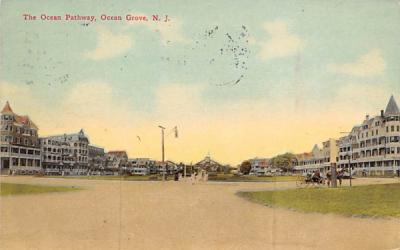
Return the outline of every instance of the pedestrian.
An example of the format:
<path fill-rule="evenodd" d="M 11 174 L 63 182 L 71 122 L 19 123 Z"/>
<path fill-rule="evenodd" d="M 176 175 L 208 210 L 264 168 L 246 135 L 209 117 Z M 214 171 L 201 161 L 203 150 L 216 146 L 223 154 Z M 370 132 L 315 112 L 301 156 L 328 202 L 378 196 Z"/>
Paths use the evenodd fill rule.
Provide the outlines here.
<path fill-rule="evenodd" d="M 190 178 L 192 186 L 193 185 L 195 184 L 195 175 L 196 174 L 192 173 Z"/>
<path fill-rule="evenodd" d="M 177 171 L 174 176 L 174 181 L 178 181 L 179 180 L 179 176 Z"/>
<path fill-rule="evenodd" d="M 178 177 L 178 181 L 181 181 L 182 179 L 182 173 L 179 172 Z"/>
<path fill-rule="evenodd" d="M 327 186 L 330 187 L 331 183 L 331 173 L 329 170 L 326 175 L 327 179 Z"/>
<path fill-rule="evenodd" d="M 342 169 L 340 170 L 339 170 L 337 178 L 339 180 L 339 184 L 341 187 L 342 183 L 342 180 L 344 176 L 344 170 Z"/>

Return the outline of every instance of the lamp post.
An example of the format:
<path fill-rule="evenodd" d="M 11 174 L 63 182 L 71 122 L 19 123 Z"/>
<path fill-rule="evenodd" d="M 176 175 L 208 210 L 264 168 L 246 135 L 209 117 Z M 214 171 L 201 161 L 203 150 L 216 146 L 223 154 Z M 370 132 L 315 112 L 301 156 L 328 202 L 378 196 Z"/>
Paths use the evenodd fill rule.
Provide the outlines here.
<path fill-rule="evenodd" d="M 351 188 L 352 186 L 352 173 L 351 164 L 351 160 L 353 153 L 353 145 L 352 143 L 353 135 L 349 135 L 349 140 L 350 148 L 351 152 L 347 154 L 348 158 L 348 162 L 349 176 L 349 184 Z M 352 132 L 339 132 L 342 133 L 350 134 Z"/>
<path fill-rule="evenodd" d="M 158 126 L 161 130 L 161 143 L 162 157 L 163 171 L 163 181 L 165 180 L 166 168 L 165 164 L 164 166 L 165 160 L 165 155 L 164 138 L 164 133 L 165 127 L 164 127 L 160 125 Z"/>
<path fill-rule="evenodd" d="M 352 186 L 352 173 L 351 164 L 351 160 L 353 153 L 352 141 L 352 137 L 351 135 L 349 139 L 350 141 L 350 146 L 351 152 L 348 158 L 349 162 L 349 179 L 350 177 L 349 182 L 351 188 Z"/>

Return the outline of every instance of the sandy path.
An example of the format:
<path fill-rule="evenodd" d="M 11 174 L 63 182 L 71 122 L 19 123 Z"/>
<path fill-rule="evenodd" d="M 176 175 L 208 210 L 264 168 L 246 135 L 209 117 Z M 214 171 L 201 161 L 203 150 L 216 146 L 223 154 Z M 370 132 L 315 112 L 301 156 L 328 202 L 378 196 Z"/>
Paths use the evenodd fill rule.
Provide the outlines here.
<path fill-rule="evenodd" d="M 191 186 L 189 183 L 163 182 L 94 181 L 61 179 L 45 179 L 26 177 L 3 177 L 1 181 L 14 182 L 86 186 L 87 190 L 75 192 L 0 198 L 0 244 L 0 249 L 375 249 L 392 249 L 400 246 L 400 219 L 372 219 L 350 218 L 333 215 L 303 214 L 282 209 L 273 209 L 246 201 L 234 195 L 237 190 L 269 189 L 294 187 L 295 183 L 209 183 Z M 365 184 L 373 182 L 391 182 L 399 180 L 387 179 L 378 180 L 372 179 L 364 180 L 358 179 L 354 184 Z"/>

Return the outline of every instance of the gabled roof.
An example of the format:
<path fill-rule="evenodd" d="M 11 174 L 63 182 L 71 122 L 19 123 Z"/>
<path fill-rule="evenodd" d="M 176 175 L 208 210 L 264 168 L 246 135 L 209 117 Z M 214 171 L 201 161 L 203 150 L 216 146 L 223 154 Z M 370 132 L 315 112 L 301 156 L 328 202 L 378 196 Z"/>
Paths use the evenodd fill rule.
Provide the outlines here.
<path fill-rule="evenodd" d="M 8 101 L 7 101 L 1 112 L 3 114 L 14 114 L 13 111 L 10 106 Z"/>
<path fill-rule="evenodd" d="M 119 157 L 128 159 L 128 156 L 126 151 L 121 150 L 119 151 L 109 151 L 107 154 L 111 156 Z"/>
<path fill-rule="evenodd" d="M 216 161 L 212 159 L 211 158 L 210 156 L 207 156 L 202 160 L 193 165 L 197 166 L 201 166 L 199 167 L 206 166 L 212 166 L 210 165 L 217 166 L 223 166 L 223 165 Z"/>
<path fill-rule="evenodd" d="M 22 125 L 30 126 L 32 128 L 37 130 L 38 128 L 32 121 L 28 116 L 22 116 L 16 115 L 15 118 L 15 122 Z"/>
<path fill-rule="evenodd" d="M 1 112 L 1 114 L 10 114 L 14 115 L 16 125 L 21 125 L 30 127 L 30 128 L 38 130 L 38 128 L 29 117 L 30 116 L 21 116 L 14 113 L 8 101 L 7 101 Z"/>
<path fill-rule="evenodd" d="M 393 95 L 392 95 L 387 106 L 385 110 L 385 116 L 387 116 L 400 115 L 400 112 L 396 102 Z"/>

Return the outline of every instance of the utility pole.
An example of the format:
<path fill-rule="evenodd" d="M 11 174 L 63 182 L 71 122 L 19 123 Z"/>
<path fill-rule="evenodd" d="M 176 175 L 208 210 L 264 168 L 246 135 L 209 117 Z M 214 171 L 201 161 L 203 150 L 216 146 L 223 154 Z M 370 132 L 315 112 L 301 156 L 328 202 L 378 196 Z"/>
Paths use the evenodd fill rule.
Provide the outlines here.
<path fill-rule="evenodd" d="M 352 137 L 351 135 L 349 139 L 350 141 L 350 146 L 351 152 L 348 159 L 349 161 L 349 179 L 350 177 L 349 182 L 351 188 L 352 186 L 352 175 L 351 160 L 353 153 L 352 138 Z"/>
<path fill-rule="evenodd" d="M 352 138 L 353 140 L 353 135 L 351 135 L 351 132 L 339 132 L 342 134 L 349 134 L 348 136 L 349 138 L 350 152 L 349 151 L 347 155 L 348 157 L 348 161 L 349 177 L 349 184 L 351 188 L 352 186 L 352 172 L 351 163 L 351 159 L 353 156 L 353 145 Z"/>
<path fill-rule="evenodd" d="M 162 135 L 161 141 L 162 157 L 162 162 L 164 170 L 163 171 L 163 182 L 165 179 L 166 170 L 165 159 L 165 155 L 164 138 L 164 133 L 165 127 L 164 127 L 160 125 L 158 126 L 161 130 L 161 137 Z"/>
<path fill-rule="evenodd" d="M 336 188 L 337 186 L 337 176 L 336 167 L 336 163 L 331 163 L 331 186 L 332 188 Z"/>

